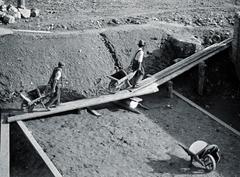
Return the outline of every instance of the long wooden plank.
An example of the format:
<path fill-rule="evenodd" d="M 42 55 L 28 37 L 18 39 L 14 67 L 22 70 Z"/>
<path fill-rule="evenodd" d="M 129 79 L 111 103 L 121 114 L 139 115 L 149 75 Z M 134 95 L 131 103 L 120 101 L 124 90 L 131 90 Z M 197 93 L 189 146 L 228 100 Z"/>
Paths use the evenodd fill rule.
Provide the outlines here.
<path fill-rule="evenodd" d="M 1 114 L 0 121 L 1 132 L 0 147 L 0 177 L 10 177 L 10 126 L 7 122 L 6 124 L 6 114 L 5 116 L 2 112 Z"/>
<path fill-rule="evenodd" d="M 124 90 L 117 93 L 116 94 L 104 95 L 95 98 L 91 98 L 74 101 L 63 103 L 59 106 L 55 108 L 51 108 L 53 109 L 50 111 L 36 112 L 23 114 L 21 115 L 17 115 L 10 117 L 8 117 L 8 122 L 11 122 L 21 120 L 26 120 L 41 117 L 51 115 L 58 113 L 64 112 L 77 109 L 84 108 L 92 106 L 110 102 L 116 101 L 132 97 L 149 94 L 153 93 L 158 91 L 157 84 L 156 86 L 152 86 L 152 85 L 148 87 L 143 89 L 136 92 L 131 92 L 127 90 Z"/>
<path fill-rule="evenodd" d="M 34 148 L 43 160 L 49 169 L 55 177 L 62 177 L 62 176 L 55 166 L 46 154 L 41 147 L 37 142 L 33 136 L 25 125 L 22 121 L 17 121 L 18 126 L 20 127 L 23 132 Z"/>
<path fill-rule="evenodd" d="M 205 114 L 212 119 L 216 121 L 220 124 L 234 133 L 239 136 L 240 136 L 240 132 L 230 126 L 215 116 L 204 109 L 198 105 L 182 95 L 176 91 L 174 89 L 173 94 L 175 95 L 184 101 L 187 102 L 187 103 L 200 111 Z"/>
<path fill-rule="evenodd" d="M 215 44 L 206 48 L 205 49 L 194 54 L 175 64 L 174 64 L 159 72 L 146 79 L 145 79 L 138 84 L 141 86 L 133 90 L 134 91 L 140 90 L 156 82 L 161 85 L 163 83 L 175 77 L 192 68 L 202 62 L 213 56 L 230 47 L 232 40 L 232 38 L 222 41 L 221 43 Z"/>

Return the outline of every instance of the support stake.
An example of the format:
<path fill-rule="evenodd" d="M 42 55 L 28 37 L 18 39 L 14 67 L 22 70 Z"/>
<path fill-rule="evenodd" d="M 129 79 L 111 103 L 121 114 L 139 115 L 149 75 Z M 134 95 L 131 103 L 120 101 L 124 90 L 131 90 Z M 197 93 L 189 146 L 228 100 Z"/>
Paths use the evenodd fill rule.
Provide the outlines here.
<path fill-rule="evenodd" d="M 206 66 L 205 62 L 201 62 L 198 66 L 198 93 L 199 95 L 203 95 L 204 84 L 205 80 L 205 69 L 207 65 Z"/>
<path fill-rule="evenodd" d="M 168 96 L 169 98 L 173 98 L 173 82 L 172 81 L 168 81 L 167 84 L 168 89 L 167 87 L 168 90 Z"/>

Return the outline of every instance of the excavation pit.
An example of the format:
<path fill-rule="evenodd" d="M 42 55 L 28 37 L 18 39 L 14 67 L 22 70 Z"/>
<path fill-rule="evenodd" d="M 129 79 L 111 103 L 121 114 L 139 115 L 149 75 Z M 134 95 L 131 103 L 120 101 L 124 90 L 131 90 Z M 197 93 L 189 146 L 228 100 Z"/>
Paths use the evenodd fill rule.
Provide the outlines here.
<path fill-rule="evenodd" d="M 103 116 L 97 118 L 83 110 L 78 115 L 72 112 L 68 114 L 52 116 L 48 118 L 33 120 L 24 122 L 29 130 L 62 175 L 71 177 L 78 176 L 141 176 L 177 175 L 194 176 L 194 173 L 200 173 L 199 176 L 207 176 L 205 171 L 200 168 L 188 168 L 188 156 L 175 144 L 180 143 L 188 145 L 199 138 L 219 145 L 224 158 L 217 168 L 218 170 L 207 175 L 214 176 L 240 176 L 238 161 L 238 137 L 229 130 L 175 96 L 171 99 L 167 98 L 166 88 L 162 85 L 160 92 L 152 95 L 144 96 L 144 102 L 151 110 L 142 110 L 140 115 L 129 112 L 112 105 L 98 110 Z M 0 39 L 10 45 L 17 38 L 14 52 L 6 50 L 8 48 L 3 46 L 3 56 L 8 56 L 8 61 L 1 65 L 3 73 L 8 73 L 0 76 L 4 78 L 1 85 L 6 92 L 10 92 L 9 87 L 30 89 L 36 86 L 31 83 L 46 83 L 51 69 L 61 58 L 66 64 L 66 73 L 73 81 L 64 96 L 68 98 L 77 99 L 83 95 L 89 97 L 104 94 L 108 81 L 105 76 L 112 73 L 115 65 L 120 63 L 125 67 L 129 64 L 131 56 L 136 48 L 137 39 L 141 36 L 148 44 L 147 48 L 148 54 L 145 60 L 147 73 L 153 74 L 173 64 L 175 58 L 185 58 L 201 49 L 201 34 L 197 39 L 193 29 L 191 35 L 188 28 L 185 32 L 185 27 L 177 29 L 171 24 L 165 29 L 156 25 L 143 25 L 141 29 L 133 25 L 117 29 L 113 28 L 108 31 L 92 31 L 84 33 L 58 34 L 47 35 L 17 34 Z M 15 144 L 14 134 L 12 134 L 12 148 L 11 155 L 17 168 L 12 166 L 12 175 L 33 176 L 31 170 L 36 171 L 34 176 L 51 176 L 44 166 L 42 162 L 38 165 L 40 161 L 38 155 L 30 151 L 24 152 L 24 149 L 32 149 L 30 144 L 23 143 Z M 173 81 L 175 89 L 189 97 L 190 89 L 195 99 L 200 99 L 194 95 L 196 90 L 191 88 L 197 87 L 196 80 L 196 67 Z M 224 60 L 220 68 L 225 65 L 226 56 L 222 54 L 213 59 L 209 59 L 208 68 L 210 76 L 215 67 L 215 61 L 222 62 L 222 55 Z M 22 154 L 32 154 L 27 160 L 29 164 L 18 162 L 19 149 Z M 3 68 L 9 65 L 8 70 L 16 67 L 20 62 L 23 69 L 8 72 Z M 186 83 L 191 80 L 190 87 L 182 87 L 180 83 Z M 225 83 L 229 78 L 223 78 Z M 31 66 L 35 70 L 28 70 Z M 30 51 L 29 46 L 34 46 Z M 219 77 L 223 77 L 220 71 Z M 49 45 L 46 48 L 46 41 Z M 92 46 L 93 42 L 97 46 Z M 67 50 L 62 50 L 63 46 Z M 234 142 L 236 146 L 231 146 Z M 86 42 L 83 46 L 82 41 Z M 96 66 L 97 61 L 100 65 Z M 19 139 L 24 138 L 20 135 Z M 49 65 L 45 66 L 48 61 Z M 99 51 L 94 53 L 91 51 Z M 235 85 L 231 86 L 235 89 Z"/>

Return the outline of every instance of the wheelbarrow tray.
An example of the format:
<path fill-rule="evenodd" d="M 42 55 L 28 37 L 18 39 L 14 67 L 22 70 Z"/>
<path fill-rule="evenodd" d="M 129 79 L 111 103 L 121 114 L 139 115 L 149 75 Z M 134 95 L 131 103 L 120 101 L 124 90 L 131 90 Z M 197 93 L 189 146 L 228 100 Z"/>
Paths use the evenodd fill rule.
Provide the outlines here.
<path fill-rule="evenodd" d="M 44 108 L 46 106 L 43 104 L 43 100 L 48 97 L 49 93 L 48 88 L 48 86 L 44 85 L 46 86 L 40 86 L 33 90 L 26 92 L 22 92 L 21 91 L 20 96 L 23 100 L 22 105 L 23 108 L 23 105 L 26 105 L 29 110 L 29 108 L 34 109 L 32 108 L 38 104 L 42 104 Z"/>
<path fill-rule="evenodd" d="M 119 85 L 121 83 L 128 79 L 129 80 L 134 76 L 135 72 L 132 72 L 128 73 L 124 70 L 121 70 L 109 76 L 106 76 L 112 80 L 114 80 L 118 82 Z"/>

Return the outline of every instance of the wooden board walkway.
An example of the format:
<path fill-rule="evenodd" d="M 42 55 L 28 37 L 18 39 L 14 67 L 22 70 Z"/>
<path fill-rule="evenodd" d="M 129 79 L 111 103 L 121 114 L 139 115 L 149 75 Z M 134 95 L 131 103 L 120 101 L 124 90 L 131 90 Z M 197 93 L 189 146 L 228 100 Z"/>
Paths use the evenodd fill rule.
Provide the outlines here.
<path fill-rule="evenodd" d="M 8 118 L 8 122 L 12 122 L 20 120 L 26 120 L 45 116 L 52 115 L 58 113 L 69 111 L 76 109 L 85 108 L 91 106 L 97 105 L 110 102 L 126 99 L 132 97 L 144 95 L 153 93 L 158 91 L 158 86 L 168 81 L 189 70 L 195 66 L 213 56 L 230 47 L 232 40 L 231 38 L 225 40 L 220 43 L 210 46 L 201 51 L 198 52 L 175 64 L 163 70 L 140 82 L 140 87 L 137 88 L 130 91 L 126 90 L 121 91 L 115 94 L 107 95 L 103 95 L 95 98 L 91 98 L 74 101 L 61 104 L 59 107 L 55 108 L 50 111 L 38 112 L 28 113 L 20 115 L 13 116 Z"/>
<path fill-rule="evenodd" d="M 0 113 L 1 114 L 0 117 L 0 152 L 0 177 L 10 177 L 10 124 L 6 123 L 6 115 L 4 113 Z"/>
<path fill-rule="evenodd" d="M 38 112 L 27 113 L 19 115 L 8 117 L 8 122 L 12 122 L 20 120 L 26 120 L 41 117 L 55 114 L 68 111 L 84 108 L 92 106 L 106 103 L 120 100 L 142 95 L 150 94 L 158 91 L 157 87 L 150 86 L 150 87 L 145 88 L 136 92 L 132 92 L 128 90 L 124 90 L 117 93 L 108 95 L 104 95 L 94 98 L 90 98 L 64 103 L 55 108 L 52 108 L 50 112 L 45 110 Z"/>

